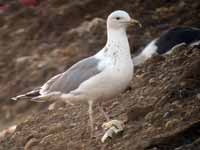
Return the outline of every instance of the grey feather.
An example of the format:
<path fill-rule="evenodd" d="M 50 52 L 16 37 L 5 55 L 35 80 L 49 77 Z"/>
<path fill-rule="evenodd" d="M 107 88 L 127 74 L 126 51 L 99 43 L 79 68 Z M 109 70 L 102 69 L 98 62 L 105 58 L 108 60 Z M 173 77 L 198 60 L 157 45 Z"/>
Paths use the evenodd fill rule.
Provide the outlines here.
<path fill-rule="evenodd" d="M 73 90 L 74 90 L 79 87 L 80 84 L 93 76 L 94 76 L 101 72 L 103 70 L 99 70 L 98 67 L 99 60 L 93 57 L 90 57 L 85 59 L 75 64 L 65 72 L 54 77 L 45 83 L 41 89 L 41 94 L 44 93 L 46 94 L 51 92 L 58 91 L 64 93 L 68 93 Z"/>
<path fill-rule="evenodd" d="M 56 75 L 47 81 L 40 89 L 40 94 L 44 94 L 48 93 L 48 92 L 53 84 L 63 75 L 63 73 L 59 73 L 61 74 Z"/>

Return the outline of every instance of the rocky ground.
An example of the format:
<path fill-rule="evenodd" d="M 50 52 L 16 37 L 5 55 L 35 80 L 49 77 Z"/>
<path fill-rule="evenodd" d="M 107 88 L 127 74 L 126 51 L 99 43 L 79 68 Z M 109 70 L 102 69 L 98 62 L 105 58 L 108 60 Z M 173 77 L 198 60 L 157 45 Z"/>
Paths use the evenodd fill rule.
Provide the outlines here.
<path fill-rule="evenodd" d="M 0 150 L 17 150 L 21 149 L 30 150 L 44 150 L 48 149 L 57 150 L 65 149 L 76 150 L 84 149 L 88 150 L 99 149 L 114 150 L 112 149 L 141 150 L 145 149 L 156 150 L 196 150 L 200 149 L 200 103 L 200 48 L 181 47 L 176 49 L 175 53 L 165 57 L 158 56 L 151 59 L 144 64 L 136 68 L 133 80 L 130 87 L 126 92 L 114 99 L 109 100 L 103 103 L 103 105 L 110 116 L 114 119 L 118 119 L 125 122 L 125 130 L 122 134 L 103 144 L 99 141 L 103 133 L 101 126 L 105 120 L 95 108 L 96 139 L 89 139 L 87 104 L 78 104 L 74 107 L 66 105 L 58 104 L 55 110 L 46 110 L 49 104 L 45 103 L 40 104 L 27 101 L 14 102 L 9 99 L 11 97 L 37 87 L 54 75 L 65 70 L 73 63 L 96 52 L 104 45 L 106 40 L 105 23 L 106 16 L 114 10 L 119 9 L 127 10 L 132 16 L 142 22 L 143 28 L 138 28 L 130 29 L 129 36 L 132 52 L 133 54 L 145 46 L 149 41 L 157 36 L 166 29 L 179 25 L 185 25 L 189 26 L 200 27 L 200 2 L 195 0 L 178 0 L 174 1 L 166 0 L 137 0 L 133 1 L 129 0 L 125 1 L 119 0 L 113 1 L 109 0 L 105 1 L 89 0 L 78 1 L 62 0 L 42 0 L 39 6 L 32 8 L 25 8 L 13 0 L 8 1 L 10 6 L 8 11 L 0 15 L 0 85 L 1 89 L 0 94 L 0 130 L 18 123 L 16 131 L 12 134 L 8 134 L 3 138 L 0 139 Z"/>

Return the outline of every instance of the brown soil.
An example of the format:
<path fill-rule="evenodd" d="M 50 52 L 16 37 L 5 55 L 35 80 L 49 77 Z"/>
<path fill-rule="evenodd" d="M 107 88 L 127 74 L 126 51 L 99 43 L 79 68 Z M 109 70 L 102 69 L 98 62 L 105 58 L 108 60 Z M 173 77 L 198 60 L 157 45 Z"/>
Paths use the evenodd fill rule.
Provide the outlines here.
<path fill-rule="evenodd" d="M 95 108 L 96 139 L 90 139 L 89 136 L 87 108 L 87 104 L 78 104 L 74 107 L 66 105 L 60 104 L 52 111 L 47 111 L 48 103 L 37 104 L 27 101 L 12 102 L 8 98 L 27 91 L 40 85 L 52 76 L 67 69 L 73 63 L 96 52 L 104 45 L 106 40 L 105 25 L 106 16 L 115 9 L 123 9 L 128 11 L 135 18 L 140 20 L 143 25 L 142 29 L 135 28 L 129 31 L 131 48 L 134 51 L 142 48 L 150 40 L 164 30 L 177 25 L 184 25 L 200 27 L 200 12 L 200 2 L 195 0 L 179 0 L 175 1 L 165 0 L 157 0 L 113 1 L 109 0 L 105 1 L 87 0 L 82 1 L 58 0 L 47 0 L 42 2 L 37 8 L 24 8 L 14 1 L 8 1 L 12 4 L 8 13 L 0 15 L 0 88 L 1 86 L 0 97 L 1 102 L 0 111 L 0 130 L 15 123 L 19 124 L 16 130 L 13 134 L 9 134 L 0 141 L 0 150 L 17 150 L 21 149 L 30 150 L 56 150 L 67 149 L 74 150 L 87 149 L 85 150 L 102 149 L 111 150 L 115 149 L 138 150 L 142 149 L 159 150 L 187 150 L 192 149 L 196 150 L 200 149 L 200 94 L 200 72 L 199 68 L 200 64 L 200 48 L 179 47 L 172 55 L 164 57 L 158 56 L 149 60 L 144 64 L 136 68 L 134 77 L 130 88 L 126 92 L 114 99 L 109 100 L 103 103 L 104 107 L 110 116 L 114 119 L 124 120 L 126 127 L 122 135 L 117 136 L 103 145 L 100 141 L 103 132 L 101 125 L 105 120 Z"/>

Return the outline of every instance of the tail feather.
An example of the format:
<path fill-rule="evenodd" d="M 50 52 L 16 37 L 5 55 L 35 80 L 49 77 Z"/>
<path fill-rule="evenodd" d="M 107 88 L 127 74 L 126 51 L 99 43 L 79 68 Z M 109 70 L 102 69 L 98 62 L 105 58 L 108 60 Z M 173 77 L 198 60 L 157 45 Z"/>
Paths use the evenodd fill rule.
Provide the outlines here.
<path fill-rule="evenodd" d="M 38 90 L 34 90 L 24 94 L 16 96 L 17 97 L 13 97 L 10 99 L 17 101 L 15 100 L 27 99 L 31 99 L 35 97 L 40 96 L 40 90 L 36 89 Z"/>
<path fill-rule="evenodd" d="M 40 95 L 32 98 L 31 101 L 40 102 L 51 101 L 55 101 L 55 100 L 60 98 L 61 94 L 61 92 L 52 92 L 44 95 Z"/>

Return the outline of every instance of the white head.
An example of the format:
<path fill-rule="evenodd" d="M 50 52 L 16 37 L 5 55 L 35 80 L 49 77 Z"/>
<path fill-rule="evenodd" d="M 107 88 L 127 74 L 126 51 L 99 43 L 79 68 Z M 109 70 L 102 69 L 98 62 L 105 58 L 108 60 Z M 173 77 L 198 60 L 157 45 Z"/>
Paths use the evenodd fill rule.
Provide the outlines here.
<path fill-rule="evenodd" d="M 118 10 L 113 12 L 108 16 L 107 21 L 107 28 L 112 29 L 118 30 L 122 29 L 126 30 L 126 29 L 129 25 L 138 24 L 141 26 L 141 25 L 138 21 L 131 18 L 127 12 L 120 10 Z"/>

